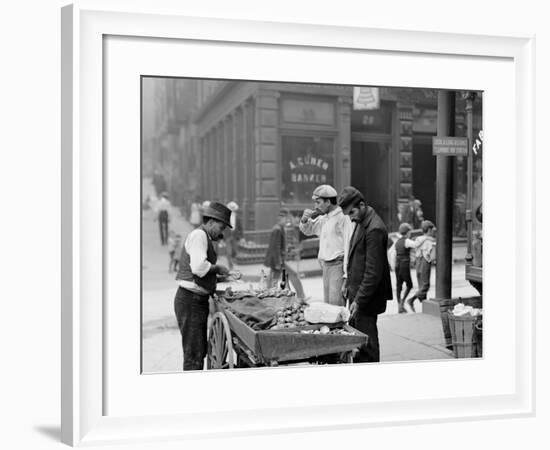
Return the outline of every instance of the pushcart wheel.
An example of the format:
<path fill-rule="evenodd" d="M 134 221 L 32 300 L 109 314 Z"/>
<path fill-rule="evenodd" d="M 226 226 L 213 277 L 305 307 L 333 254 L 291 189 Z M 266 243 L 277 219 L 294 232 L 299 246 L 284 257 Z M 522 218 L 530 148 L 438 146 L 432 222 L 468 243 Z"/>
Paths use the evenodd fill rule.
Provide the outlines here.
<path fill-rule="evenodd" d="M 234 357 L 235 359 L 231 337 L 231 331 L 226 318 L 222 313 L 216 312 L 211 320 L 208 332 L 208 344 L 207 367 L 209 369 L 230 369 L 234 368 Z"/>

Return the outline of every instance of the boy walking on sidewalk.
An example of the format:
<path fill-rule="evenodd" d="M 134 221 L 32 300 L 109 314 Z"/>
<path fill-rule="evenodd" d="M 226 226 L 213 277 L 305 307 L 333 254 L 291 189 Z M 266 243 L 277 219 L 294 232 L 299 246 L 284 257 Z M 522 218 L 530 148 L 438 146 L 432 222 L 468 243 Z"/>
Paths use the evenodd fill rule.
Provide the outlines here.
<path fill-rule="evenodd" d="M 399 228 L 400 237 L 395 243 L 395 256 L 396 291 L 398 303 L 398 313 L 405 313 L 406 311 L 404 307 L 405 302 L 413 286 L 410 270 L 410 255 L 411 249 L 416 247 L 415 241 L 411 240 L 410 237 L 412 227 L 407 223 L 402 223 Z M 406 289 L 402 298 L 401 294 L 403 283 L 405 283 Z"/>
<path fill-rule="evenodd" d="M 427 293 L 430 287 L 430 276 L 432 263 L 435 262 L 435 233 L 436 229 L 434 224 L 430 220 L 426 220 L 421 223 L 421 228 L 424 234 L 416 239 L 416 270 L 417 274 L 418 288 L 416 292 L 407 302 L 413 312 L 415 312 L 414 304 L 414 300 L 417 299 L 422 303 L 427 297 Z"/>

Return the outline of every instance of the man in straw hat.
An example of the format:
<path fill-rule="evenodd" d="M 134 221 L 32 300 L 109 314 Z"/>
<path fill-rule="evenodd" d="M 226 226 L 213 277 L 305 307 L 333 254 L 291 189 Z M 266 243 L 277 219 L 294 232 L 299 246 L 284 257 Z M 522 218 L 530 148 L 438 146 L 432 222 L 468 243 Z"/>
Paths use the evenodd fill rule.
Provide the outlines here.
<path fill-rule="evenodd" d="M 324 302 L 344 307 L 345 301 L 342 296 L 342 288 L 347 272 L 344 261 L 347 261 L 347 256 L 350 238 L 353 230 L 353 226 L 349 218 L 344 215 L 341 209 L 337 204 L 337 192 L 331 185 L 320 185 L 313 192 L 312 198 L 315 204 L 315 210 L 308 209 L 304 210 L 299 227 L 303 234 L 310 236 L 315 235 L 319 236 L 319 247 L 318 258 L 323 271 Z"/>
<path fill-rule="evenodd" d="M 359 349 L 359 354 L 354 358 L 354 362 L 380 362 L 380 354 L 377 325 L 377 316 L 386 310 L 386 302 L 393 297 L 387 252 L 388 234 L 385 224 L 372 207 L 368 206 L 362 193 L 352 186 L 345 187 L 339 197 L 339 204 L 344 214 L 348 215 L 356 224 L 350 245 L 347 272 L 348 276 L 345 287 L 346 295 L 350 302 L 350 325 L 368 335 L 368 343 Z"/>
<path fill-rule="evenodd" d="M 183 370 L 203 370 L 203 361 L 207 352 L 207 326 L 209 310 L 209 297 L 215 292 L 217 279 L 217 275 L 226 275 L 230 272 L 226 267 L 217 264 L 217 255 L 213 243 L 222 238 L 224 229 L 230 226 L 230 216 L 231 212 L 223 203 L 211 202 L 203 212 L 203 222 L 201 226 L 190 232 L 185 241 L 180 258 L 180 266 L 176 278 L 179 285 L 174 302 L 174 307 L 178 325 L 181 333 L 184 359 Z"/>

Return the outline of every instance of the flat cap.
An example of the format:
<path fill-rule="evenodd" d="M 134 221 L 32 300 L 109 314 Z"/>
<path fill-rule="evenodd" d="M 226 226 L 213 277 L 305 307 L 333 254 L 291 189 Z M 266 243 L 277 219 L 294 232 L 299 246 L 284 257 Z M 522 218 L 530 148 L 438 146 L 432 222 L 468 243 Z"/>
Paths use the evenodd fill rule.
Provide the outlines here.
<path fill-rule="evenodd" d="M 315 200 L 318 198 L 336 198 L 338 195 L 337 191 L 331 186 L 327 184 L 323 185 L 321 185 L 316 188 L 313 192 L 312 199 Z"/>
<path fill-rule="evenodd" d="M 402 235 L 406 234 L 408 231 L 412 230 L 412 226 L 408 223 L 404 222 L 405 223 L 401 223 L 399 227 L 399 233 Z"/>
<path fill-rule="evenodd" d="M 281 217 L 286 217 L 290 215 L 290 210 L 286 208 L 281 208 L 278 214 Z"/>
<path fill-rule="evenodd" d="M 421 222 L 421 228 L 423 232 L 425 232 L 432 228 L 436 228 L 435 227 L 434 223 L 429 220 L 425 220 Z"/>
<path fill-rule="evenodd" d="M 365 199 L 362 193 L 353 186 L 346 186 L 342 191 L 339 196 L 338 201 L 339 206 L 343 209 L 344 214 L 348 214 L 351 209 L 359 202 L 361 201 L 365 202 Z"/>

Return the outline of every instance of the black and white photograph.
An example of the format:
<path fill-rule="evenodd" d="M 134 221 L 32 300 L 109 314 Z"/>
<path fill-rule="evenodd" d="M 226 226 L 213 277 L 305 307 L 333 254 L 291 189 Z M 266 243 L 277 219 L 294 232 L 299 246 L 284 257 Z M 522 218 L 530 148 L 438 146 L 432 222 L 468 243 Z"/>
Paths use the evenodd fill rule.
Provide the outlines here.
<path fill-rule="evenodd" d="M 550 162 L 547 133 L 550 68 L 550 28 L 544 2 L 439 2 L 431 0 L 381 2 L 284 0 L 271 4 L 256 1 L 106 0 L 31 0 L 5 3 L 2 25 L 2 192 L 2 422 L 0 448 L 54 450 L 81 447 L 109 450 L 201 450 L 388 449 L 457 450 L 485 448 L 544 450 L 550 414 L 547 293 Z"/>
<path fill-rule="evenodd" d="M 483 358 L 483 217 L 482 213 L 483 137 L 483 92 L 418 88 L 141 76 L 141 369 L 144 374 L 168 373 L 184 371 L 281 367 L 295 365 L 322 367 L 332 365 Z"/>

